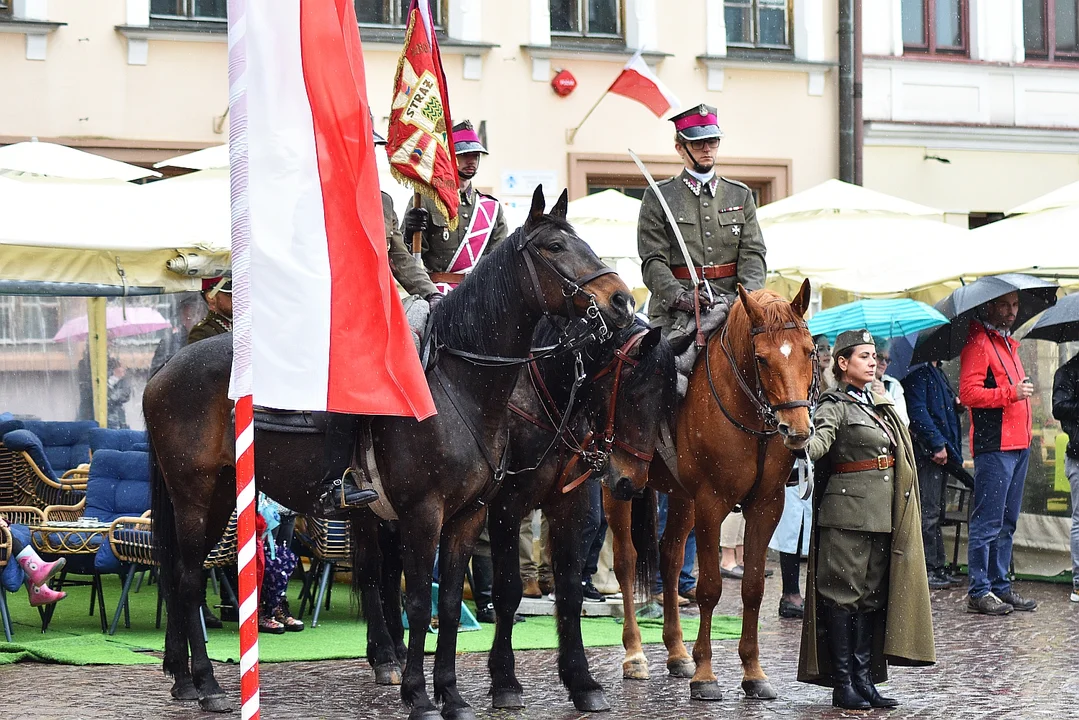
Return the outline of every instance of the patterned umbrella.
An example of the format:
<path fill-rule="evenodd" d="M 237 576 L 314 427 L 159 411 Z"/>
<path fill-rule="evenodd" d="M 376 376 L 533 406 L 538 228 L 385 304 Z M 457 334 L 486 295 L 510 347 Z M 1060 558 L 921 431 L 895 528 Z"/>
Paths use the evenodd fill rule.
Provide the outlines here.
<path fill-rule="evenodd" d="M 107 334 L 109 338 L 116 338 L 142 334 L 170 328 L 171 324 L 155 309 L 147 307 L 130 307 L 126 309 L 119 307 L 109 307 L 106 311 L 106 320 Z M 89 335 L 87 315 L 83 315 L 71 319 L 63 324 L 52 340 L 56 341 L 85 340 Z"/>
<path fill-rule="evenodd" d="M 834 342 L 839 333 L 844 331 L 865 328 L 877 339 L 885 339 L 909 334 L 946 324 L 948 320 L 943 314 L 926 304 L 912 299 L 868 299 L 833 307 L 815 314 L 808 322 L 810 332 L 814 335 L 826 334 L 830 342 Z"/>

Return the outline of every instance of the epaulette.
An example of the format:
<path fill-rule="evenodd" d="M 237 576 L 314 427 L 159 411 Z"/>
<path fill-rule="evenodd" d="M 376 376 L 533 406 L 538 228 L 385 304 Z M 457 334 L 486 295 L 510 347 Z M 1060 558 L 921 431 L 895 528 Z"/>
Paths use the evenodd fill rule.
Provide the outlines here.
<path fill-rule="evenodd" d="M 656 185 L 660 187 L 664 186 L 678 179 L 678 176 L 675 176 L 662 180 L 656 182 Z"/>
<path fill-rule="evenodd" d="M 750 188 L 745 184 L 737 180 L 736 180 L 721 176 L 720 179 L 732 185 L 742 188 L 748 192 L 752 192 Z"/>

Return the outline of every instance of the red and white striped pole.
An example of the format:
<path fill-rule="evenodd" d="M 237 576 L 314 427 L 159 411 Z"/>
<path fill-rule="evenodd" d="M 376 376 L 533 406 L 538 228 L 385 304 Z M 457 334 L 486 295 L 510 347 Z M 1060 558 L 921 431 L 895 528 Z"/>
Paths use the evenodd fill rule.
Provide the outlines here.
<path fill-rule="evenodd" d="M 233 332 L 234 353 L 230 395 L 235 401 L 236 457 L 236 483 L 238 526 L 237 545 L 238 549 L 241 695 L 241 720 L 258 719 L 260 714 L 257 611 L 258 607 L 255 526 L 254 442 L 251 351 L 250 262 L 250 222 L 248 196 L 247 87 L 246 0 L 228 0 L 229 86 L 230 130 L 229 134 L 233 292 L 234 317 Z"/>

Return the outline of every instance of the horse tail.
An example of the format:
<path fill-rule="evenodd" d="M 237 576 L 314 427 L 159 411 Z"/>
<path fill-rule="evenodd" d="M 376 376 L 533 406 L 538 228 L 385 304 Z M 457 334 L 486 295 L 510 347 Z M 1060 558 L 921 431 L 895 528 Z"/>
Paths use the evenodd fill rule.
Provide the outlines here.
<path fill-rule="evenodd" d="M 149 450 L 149 458 L 151 485 L 152 533 L 153 556 L 158 568 L 160 586 L 167 600 L 172 599 L 170 594 L 175 588 L 172 575 L 178 541 L 175 518 L 175 509 L 167 489 L 154 443 L 151 438 Z"/>
<path fill-rule="evenodd" d="M 659 546 L 657 534 L 657 494 L 654 489 L 646 487 L 641 495 L 632 499 L 631 512 L 631 539 L 637 555 L 634 592 L 637 599 L 644 601 L 651 597 L 652 592 L 659 567 Z"/>

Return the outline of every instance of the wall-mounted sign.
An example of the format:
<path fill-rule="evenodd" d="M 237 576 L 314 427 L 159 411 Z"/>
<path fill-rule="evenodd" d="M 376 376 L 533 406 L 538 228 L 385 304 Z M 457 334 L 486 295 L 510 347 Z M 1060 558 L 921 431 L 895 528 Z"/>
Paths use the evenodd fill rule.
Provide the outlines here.
<path fill-rule="evenodd" d="M 536 186 L 543 185 L 545 194 L 551 203 L 556 198 L 563 188 L 557 187 L 558 183 L 557 175 L 554 171 L 532 170 L 503 170 L 501 177 L 501 197 L 513 196 L 529 197 L 534 193 Z"/>
<path fill-rule="evenodd" d="M 553 91 L 560 97 L 565 97 L 572 93 L 577 86 L 577 82 L 574 76 L 567 70 L 563 69 L 558 71 L 552 79 L 551 84 Z"/>

